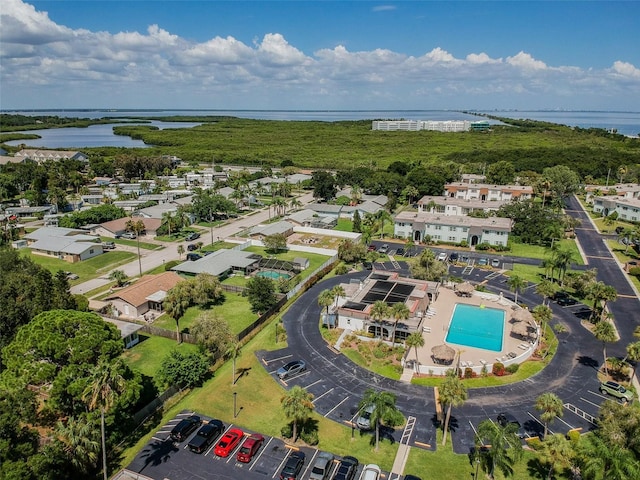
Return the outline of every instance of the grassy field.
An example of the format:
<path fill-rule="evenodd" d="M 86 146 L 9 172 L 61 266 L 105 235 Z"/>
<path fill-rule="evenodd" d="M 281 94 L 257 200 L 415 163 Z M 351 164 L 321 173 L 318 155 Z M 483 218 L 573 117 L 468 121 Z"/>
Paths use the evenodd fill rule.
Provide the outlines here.
<path fill-rule="evenodd" d="M 235 293 L 224 292 L 225 299 L 222 304 L 213 306 L 211 310 L 228 322 L 233 333 L 238 333 L 256 320 L 257 315 L 251 311 L 251 307 L 247 298 Z M 188 333 L 189 329 L 197 317 L 203 311 L 198 307 L 190 307 L 180 321 L 180 327 L 182 332 Z M 175 322 L 169 315 L 164 314 L 154 321 L 153 325 L 162 328 L 172 330 L 176 330 Z"/>
<path fill-rule="evenodd" d="M 633 248 L 626 248 L 626 246 L 614 240 L 608 240 L 607 243 L 609 247 L 613 252 L 615 257 L 623 264 L 629 261 L 636 261 L 640 263 L 640 255 L 637 254 Z M 627 277 L 636 288 L 636 289 L 640 290 L 640 280 L 637 276 L 627 275 Z"/>
<path fill-rule="evenodd" d="M 288 250 L 290 251 L 281 252 L 275 255 L 266 252 L 263 247 L 252 246 L 245 249 L 245 251 L 259 254 L 266 258 L 275 258 L 279 260 L 292 261 L 298 257 L 308 258 L 309 262 L 309 266 L 305 270 L 300 273 L 299 278 L 303 279 L 309 276 L 316 268 L 320 267 L 323 263 L 329 259 L 329 257 L 324 255 Z"/>
<path fill-rule="evenodd" d="M 112 269 L 130 262 L 137 257 L 134 253 L 119 251 L 109 251 L 90 259 L 75 263 L 70 263 L 56 258 L 45 256 L 32 254 L 29 249 L 20 249 L 22 255 L 29 256 L 34 262 L 48 270 L 53 274 L 60 270 L 74 273 L 78 275 L 80 279 L 70 281 L 70 285 L 81 283 L 104 274 Z"/>
<path fill-rule="evenodd" d="M 165 356 L 173 349 L 177 349 L 184 353 L 194 352 L 198 350 L 198 346 L 185 343 L 178 344 L 175 340 L 157 336 L 140 335 L 141 342 L 132 348 L 124 351 L 122 357 L 131 368 L 138 371 L 143 374 L 151 377 L 155 376 Z"/>
<path fill-rule="evenodd" d="M 510 246 L 510 251 L 503 254 L 507 256 L 509 255 L 537 259 L 543 259 L 551 257 L 551 252 L 549 248 L 541 246 L 518 243 L 512 243 Z M 561 249 L 567 249 L 571 251 L 573 256 L 573 261 L 578 265 L 585 265 L 578 249 L 577 244 L 574 239 L 564 239 L 558 242 Z"/>
<path fill-rule="evenodd" d="M 345 218 L 339 218 L 336 227 L 333 228 L 333 230 L 340 231 L 348 232 L 352 232 L 353 225 L 353 221 L 349 219 Z"/>

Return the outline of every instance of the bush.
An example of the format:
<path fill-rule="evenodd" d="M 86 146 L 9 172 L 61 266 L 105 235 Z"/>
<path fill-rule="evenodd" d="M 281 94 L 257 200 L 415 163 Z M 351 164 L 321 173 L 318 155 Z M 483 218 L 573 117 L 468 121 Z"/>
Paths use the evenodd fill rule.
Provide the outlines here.
<path fill-rule="evenodd" d="M 284 438 L 292 438 L 293 434 L 293 427 L 292 423 L 288 423 L 281 428 L 281 436 Z"/>
<path fill-rule="evenodd" d="M 492 374 L 496 376 L 504 376 L 505 374 L 505 368 L 504 364 L 500 362 L 497 362 L 493 364 L 492 370 Z"/>
<path fill-rule="evenodd" d="M 519 368 L 519 364 L 515 363 L 513 364 L 511 364 L 505 368 L 506 372 L 510 374 L 513 374 L 517 372 Z"/>
<path fill-rule="evenodd" d="M 476 375 L 470 367 L 466 367 L 464 371 L 464 378 L 468 379 L 469 378 L 474 378 Z"/>
<path fill-rule="evenodd" d="M 638 278 L 640 278 L 640 267 L 633 267 L 629 269 L 629 274 Z"/>
<path fill-rule="evenodd" d="M 483 377 L 487 377 L 488 375 L 488 368 L 486 364 L 482 366 L 481 375 Z"/>
<path fill-rule="evenodd" d="M 335 269 L 335 274 L 338 275 L 343 275 L 348 273 L 349 269 L 344 263 L 340 263 Z"/>
<path fill-rule="evenodd" d="M 303 441 L 309 445 L 317 445 L 319 442 L 319 438 L 317 430 L 307 431 L 303 429 L 300 433 L 300 437 Z"/>
<path fill-rule="evenodd" d="M 484 242 L 477 245 L 476 246 L 476 250 L 482 251 L 486 251 L 490 249 L 491 247 L 489 243 Z"/>

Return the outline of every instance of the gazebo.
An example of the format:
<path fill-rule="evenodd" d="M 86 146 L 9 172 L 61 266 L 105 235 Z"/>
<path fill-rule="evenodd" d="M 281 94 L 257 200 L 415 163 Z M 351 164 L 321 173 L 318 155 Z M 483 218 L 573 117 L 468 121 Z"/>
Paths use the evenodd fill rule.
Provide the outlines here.
<path fill-rule="evenodd" d="M 453 348 L 445 344 L 441 344 L 436 346 L 431 349 L 433 359 L 437 363 L 450 365 L 453 361 L 455 357 L 456 352 Z"/>
<path fill-rule="evenodd" d="M 532 314 L 528 309 L 519 308 L 512 312 L 511 318 L 516 322 L 524 322 L 535 326 L 535 322 L 534 318 Z"/>
<path fill-rule="evenodd" d="M 468 282 L 464 282 L 456 287 L 455 291 L 458 296 L 463 296 L 470 297 L 475 289 L 473 285 L 472 284 Z"/>

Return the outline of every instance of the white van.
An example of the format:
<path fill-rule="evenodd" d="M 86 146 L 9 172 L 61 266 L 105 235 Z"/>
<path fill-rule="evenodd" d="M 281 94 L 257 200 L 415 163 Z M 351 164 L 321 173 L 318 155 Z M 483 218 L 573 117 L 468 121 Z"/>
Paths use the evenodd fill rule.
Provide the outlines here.
<path fill-rule="evenodd" d="M 374 464 L 367 464 L 364 468 L 360 477 L 360 480 L 379 480 L 381 475 L 381 470 L 379 466 Z"/>

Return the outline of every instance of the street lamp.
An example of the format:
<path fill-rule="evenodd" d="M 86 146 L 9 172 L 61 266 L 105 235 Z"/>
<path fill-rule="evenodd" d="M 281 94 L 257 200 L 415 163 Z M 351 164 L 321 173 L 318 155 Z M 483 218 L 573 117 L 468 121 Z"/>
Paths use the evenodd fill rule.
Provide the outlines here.
<path fill-rule="evenodd" d="M 477 480 L 478 476 L 478 473 L 480 462 L 479 452 L 478 452 L 475 460 L 476 466 L 474 478 L 474 480 Z"/>
<path fill-rule="evenodd" d="M 233 392 L 233 417 L 236 418 L 237 416 L 236 402 L 237 400 L 237 392 Z"/>

